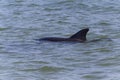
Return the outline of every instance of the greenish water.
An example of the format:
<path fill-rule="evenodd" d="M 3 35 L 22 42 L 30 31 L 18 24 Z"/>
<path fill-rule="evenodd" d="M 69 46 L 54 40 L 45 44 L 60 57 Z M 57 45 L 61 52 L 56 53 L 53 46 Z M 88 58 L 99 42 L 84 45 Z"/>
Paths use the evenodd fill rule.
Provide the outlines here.
<path fill-rule="evenodd" d="M 120 0 L 50 0 L 0 0 L 0 80 L 119 80 L 120 78 L 120 32 L 120 27 L 119 29 L 120 23 Z M 101 39 L 93 42 L 83 43 L 69 43 L 61 42 L 63 43 L 42 42 L 38 42 L 33 39 L 38 39 L 44 37 L 54 36 L 61 37 L 68 37 L 81 29 L 86 28 L 86 27 L 91 28 L 87 36 L 89 42 L 90 41 L 96 39 Z"/>

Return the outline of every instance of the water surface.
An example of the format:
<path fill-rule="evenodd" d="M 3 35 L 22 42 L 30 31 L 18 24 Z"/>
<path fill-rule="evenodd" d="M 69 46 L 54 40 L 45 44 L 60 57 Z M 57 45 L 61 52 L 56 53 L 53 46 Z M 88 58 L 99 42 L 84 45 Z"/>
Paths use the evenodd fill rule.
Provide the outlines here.
<path fill-rule="evenodd" d="M 120 0 L 51 0 L 53 1 L 47 0 L 0 0 L 0 58 L 0 79 L 3 80 L 61 80 L 120 80 L 120 42 L 119 43 L 120 36 L 119 29 L 120 23 Z M 86 27 L 91 28 L 87 36 L 89 42 L 90 41 L 96 39 L 101 39 L 93 42 L 85 43 L 67 43 L 63 42 L 61 43 L 44 42 L 39 42 L 35 40 L 44 37 L 52 36 L 63 37 L 68 37 L 75 33 L 81 29 L 86 28 Z"/>

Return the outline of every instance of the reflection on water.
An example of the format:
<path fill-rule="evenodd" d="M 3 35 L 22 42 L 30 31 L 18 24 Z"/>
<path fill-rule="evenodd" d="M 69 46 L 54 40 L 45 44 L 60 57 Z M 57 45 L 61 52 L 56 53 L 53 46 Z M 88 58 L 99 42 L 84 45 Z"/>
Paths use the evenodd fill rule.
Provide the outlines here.
<path fill-rule="evenodd" d="M 111 0 L 103 1 L 105 0 L 61 0 L 57 1 L 41 0 L 0 0 L 0 58 L 0 79 L 3 80 L 61 80 L 80 80 L 78 79 L 87 80 L 119 80 L 120 76 L 120 63 L 119 65 L 120 57 L 120 45 L 119 39 L 120 35 L 119 31 L 120 12 L 119 8 L 120 6 L 119 1 Z M 50 42 L 45 42 L 43 41 L 39 42 L 35 40 L 44 37 L 54 36 L 63 37 L 68 37 L 78 31 L 86 27 L 91 28 L 87 36 L 88 42 L 84 43 L 72 43 L 60 42 L 56 43 Z"/>

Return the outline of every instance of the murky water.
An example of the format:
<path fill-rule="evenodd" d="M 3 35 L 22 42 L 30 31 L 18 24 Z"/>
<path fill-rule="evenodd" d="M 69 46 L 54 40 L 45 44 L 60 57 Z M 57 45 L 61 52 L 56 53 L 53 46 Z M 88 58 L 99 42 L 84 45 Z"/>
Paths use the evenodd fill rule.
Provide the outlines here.
<path fill-rule="evenodd" d="M 120 32 L 119 34 L 120 28 L 120 0 L 0 0 L 0 80 L 119 80 L 120 78 Z M 38 42 L 34 40 L 44 37 L 52 36 L 63 37 L 68 37 L 81 29 L 86 28 L 86 27 L 91 28 L 87 36 L 89 42 L 90 41 L 96 39 L 101 39 L 95 42 L 83 43 L 68 43 L 62 42 L 63 43 L 42 42 Z"/>

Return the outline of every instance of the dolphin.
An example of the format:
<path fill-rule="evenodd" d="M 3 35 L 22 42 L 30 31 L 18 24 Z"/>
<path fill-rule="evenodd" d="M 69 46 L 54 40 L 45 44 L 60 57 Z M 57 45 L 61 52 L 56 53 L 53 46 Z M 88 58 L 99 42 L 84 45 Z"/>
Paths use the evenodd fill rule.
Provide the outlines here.
<path fill-rule="evenodd" d="M 87 40 L 86 37 L 87 33 L 89 30 L 89 28 L 84 28 L 86 29 L 83 29 L 79 31 L 73 35 L 68 38 L 64 38 L 56 37 L 47 37 L 39 39 L 41 42 L 41 40 L 55 42 L 59 42 L 63 41 L 72 42 L 81 42 L 81 43 L 86 41 Z"/>

